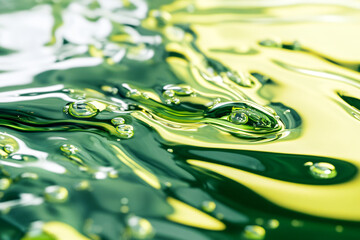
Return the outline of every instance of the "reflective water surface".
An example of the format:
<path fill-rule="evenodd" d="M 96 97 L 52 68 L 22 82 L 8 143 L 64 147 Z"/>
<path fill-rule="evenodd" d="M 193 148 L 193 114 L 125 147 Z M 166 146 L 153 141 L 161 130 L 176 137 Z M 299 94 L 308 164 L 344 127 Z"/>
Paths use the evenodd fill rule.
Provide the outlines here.
<path fill-rule="evenodd" d="M 279 1 L 165 0 L 161 1 L 129 0 L 0 0 L 0 240 L 39 240 L 200 239 L 271 239 L 360 239 L 360 179 L 358 172 L 360 165 L 358 142 L 360 131 L 360 52 L 359 44 L 360 1 Z"/>

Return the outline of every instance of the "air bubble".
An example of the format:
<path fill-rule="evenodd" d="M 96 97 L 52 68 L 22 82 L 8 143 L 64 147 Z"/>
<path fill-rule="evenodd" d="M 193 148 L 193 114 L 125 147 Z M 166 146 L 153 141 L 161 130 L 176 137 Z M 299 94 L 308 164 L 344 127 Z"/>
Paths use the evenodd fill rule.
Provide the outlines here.
<path fill-rule="evenodd" d="M 115 125 L 121 125 L 125 123 L 125 119 L 121 117 L 115 117 L 117 118 L 113 118 L 111 121 L 112 124 Z"/>
<path fill-rule="evenodd" d="M 64 109 L 64 112 L 68 111 L 69 114 L 74 117 L 81 118 L 90 118 L 95 116 L 99 111 L 94 105 L 88 102 L 84 101 L 80 101 L 72 103 L 71 103 L 68 108 L 69 109 Z"/>
<path fill-rule="evenodd" d="M 0 181 L 0 190 L 5 190 L 9 188 L 11 184 L 11 180 L 7 178 L 1 178 Z"/>
<path fill-rule="evenodd" d="M 127 220 L 127 234 L 131 237 L 129 238 L 140 239 L 148 239 L 153 237 L 155 233 L 153 228 L 151 224 L 147 219 L 141 218 L 137 216 L 130 216 Z"/>
<path fill-rule="evenodd" d="M 120 138 L 128 139 L 129 138 L 133 137 L 134 133 L 134 131 L 133 126 L 126 124 L 122 124 L 124 125 L 120 125 L 116 127 L 117 132 Z"/>
<path fill-rule="evenodd" d="M 236 124 L 246 124 L 248 121 L 248 117 L 246 113 L 238 111 L 234 111 L 236 112 L 232 112 L 229 117 L 229 121 Z"/>
<path fill-rule="evenodd" d="M 54 185 L 55 186 L 50 186 L 45 188 L 45 199 L 49 202 L 57 203 L 61 203 L 65 202 L 68 198 L 68 191 L 65 187 Z"/>
<path fill-rule="evenodd" d="M 202 204 L 202 209 L 205 211 L 210 213 L 214 211 L 216 207 L 216 203 L 212 201 L 204 201 Z"/>
<path fill-rule="evenodd" d="M 335 166 L 329 163 L 323 162 L 319 162 L 314 164 L 308 163 L 306 163 L 306 165 L 311 167 L 309 169 L 311 174 L 311 175 L 316 178 L 323 179 L 330 179 L 336 177 L 337 173 Z"/>
<path fill-rule="evenodd" d="M 13 153 L 15 149 L 14 148 L 12 145 L 9 144 L 5 144 L 3 148 L 5 152 L 9 154 Z"/>
<path fill-rule="evenodd" d="M 263 240 L 265 237 L 266 232 L 264 228 L 260 226 L 254 225 L 249 225 L 247 226 L 246 226 L 243 233 L 243 237 L 248 240 Z"/>
<path fill-rule="evenodd" d="M 280 224 L 278 220 L 274 219 L 270 219 L 269 221 L 268 219 L 267 225 L 270 229 L 274 229 L 278 228 Z"/>

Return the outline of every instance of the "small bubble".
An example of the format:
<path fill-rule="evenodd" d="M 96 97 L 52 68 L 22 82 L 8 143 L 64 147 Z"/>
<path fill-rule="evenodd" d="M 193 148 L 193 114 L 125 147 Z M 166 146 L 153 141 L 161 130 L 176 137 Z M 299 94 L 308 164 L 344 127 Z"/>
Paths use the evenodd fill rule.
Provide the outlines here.
<path fill-rule="evenodd" d="M 163 96 L 169 98 L 171 98 L 175 96 L 175 92 L 172 90 L 167 90 L 163 92 Z"/>
<path fill-rule="evenodd" d="M 246 113 L 238 111 L 234 111 L 236 112 L 232 112 L 229 117 L 229 121 L 235 124 L 246 124 L 248 121 L 248 117 Z"/>
<path fill-rule="evenodd" d="M 166 99 L 165 102 L 168 106 L 169 105 L 172 103 L 171 99 Z"/>
<path fill-rule="evenodd" d="M 90 185 L 89 181 L 85 180 L 82 181 L 75 185 L 75 189 L 79 191 L 82 191 L 90 189 Z"/>
<path fill-rule="evenodd" d="M 216 203 L 212 201 L 204 201 L 202 204 L 202 209 L 205 211 L 210 213 L 214 211 L 216 207 Z"/>
<path fill-rule="evenodd" d="M 143 91 L 142 96 L 144 99 L 149 99 L 150 97 L 148 93 L 144 92 Z"/>
<path fill-rule="evenodd" d="M 318 162 L 320 163 L 315 163 L 312 165 L 311 165 L 309 169 L 312 176 L 316 178 L 323 179 L 330 179 L 336 177 L 337 173 L 335 166 L 329 163 L 323 162 Z"/>
<path fill-rule="evenodd" d="M 335 227 L 335 231 L 339 233 L 343 232 L 344 228 L 342 227 L 344 226 L 338 225 Z"/>
<path fill-rule="evenodd" d="M 120 212 L 126 214 L 124 213 L 128 213 L 130 209 L 128 209 L 130 208 L 126 205 L 120 207 Z"/>
<path fill-rule="evenodd" d="M 267 225 L 270 229 L 274 229 L 278 228 L 280 224 L 278 220 L 274 219 L 270 219 L 269 221 L 268 219 Z"/>
<path fill-rule="evenodd" d="M 45 199 L 49 202 L 57 203 L 61 203 L 65 202 L 68 198 L 68 191 L 65 187 L 54 185 L 53 186 L 49 186 L 45 188 Z"/>
<path fill-rule="evenodd" d="M 302 227 L 303 226 L 303 222 L 295 219 L 294 218 L 291 222 L 291 225 L 294 227 Z"/>
<path fill-rule="evenodd" d="M 99 111 L 94 105 L 88 102 L 84 101 L 77 101 L 79 102 L 74 102 L 69 105 L 68 111 L 71 116 L 79 118 L 90 118 L 96 115 Z"/>
<path fill-rule="evenodd" d="M 121 117 L 115 117 L 117 118 L 113 118 L 111 121 L 112 124 L 115 125 L 121 125 L 125 123 L 125 119 Z"/>
<path fill-rule="evenodd" d="M 0 181 L 0 190 L 5 190 L 9 188 L 11 184 L 11 180 L 7 178 L 1 178 Z"/>
<path fill-rule="evenodd" d="M 117 132 L 121 138 L 125 138 L 125 139 L 133 137 L 134 133 L 134 131 L 133 126 L 126 124 L 122 124 L 124 125 L 120 125 L 116 127 Z"/>
<path fill-rule="evenodd" d="M 224 217 L 225 217 L 223 213 L 217 213 L 216 216 L 216 218 L 220 220 L 224 219 Z"/>
<path fill-rule="evenodd" d="M 263 240 L 265 237 L 266 232 L 264 228 L 260 226 L 254 225 L 250 225 L 246 226 L 243 233 L 243 237 L 246 239 L 253 240 Z"/>
<path fill-rule="evenodd" d="M 60 149 L 64 154 L 69 155 L 73 155 L 77 153 L 78 152 L 78 148 L 73 145 L 69 144 L 63 144 L 60 148 Z"/>
<path fill-rule="evenodd" d="M 136 89 L 134 89 L 130 88 L 126 93 L 126 97 L 130 98 L 131 97 L 137 97 L 141 96 L 141 92 Z"/>
<path fill-rule="evenodd" d="M 3 148 L 6 153 L 10 154 L 14 152 L 15 150 L 13 146 L 9 144 L 5 144 Z"/>
<path fill-rule="evenodd" d="M 172 102 L 177 105 L 180 104 L 180 99 L 178 98 L 172 98 Z"/>
<path fill-rule="evenodd" d="M 151 224 L 147 219 L 141 218 L 137 216 L 130 216 L 127 220 L 127 227 L 126 229 L 129 236 L 136 239 L 146 239 L 151 238 L 153 237 L 155 233 L 153 228 Z"/>
<path fill-rule="evenodd" d="M 173 153 L 173 149 L 169 148 L 166 150 L 170 153 Z"/>
<path fill-rule="evenodd" d="M 129 202 L 128 198 L 124 197 L 123 198 L 122 197 L 120 201 L 121 203 L 121 204 L 125 205 L 129 203 Z"/>

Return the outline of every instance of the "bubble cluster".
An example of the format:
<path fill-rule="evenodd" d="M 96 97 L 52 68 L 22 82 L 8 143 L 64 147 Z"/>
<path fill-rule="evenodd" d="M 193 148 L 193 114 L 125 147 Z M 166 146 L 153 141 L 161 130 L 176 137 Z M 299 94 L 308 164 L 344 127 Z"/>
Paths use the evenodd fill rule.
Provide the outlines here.
<path fill-rule="evenodd" d="M 234 107 L 228 119 L 229 121 L 235 124 L 247 124 L 254 127 L 263 127 L 267 128 L 271 127 L 271 120 L 265 115 L 248 108 L 238 108 Z"/>

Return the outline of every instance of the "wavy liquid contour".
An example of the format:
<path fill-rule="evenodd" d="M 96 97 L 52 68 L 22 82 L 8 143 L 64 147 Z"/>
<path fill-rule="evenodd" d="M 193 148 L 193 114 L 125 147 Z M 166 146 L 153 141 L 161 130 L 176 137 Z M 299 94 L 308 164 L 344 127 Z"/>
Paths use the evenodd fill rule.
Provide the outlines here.
<path fill-rule="evenodd" d="M 358 239 L 360 215 L 358 208 L 359 189 L 357 141 L 360 117 L 358 40 L 359 1 L 316 2 L 299 4 L 276 1 L 166 1 L 58 0 L 0 1 L 0 116 L 0 213 L 0 239 L 38 240 L 43 239 L 338 239 Z"/>

